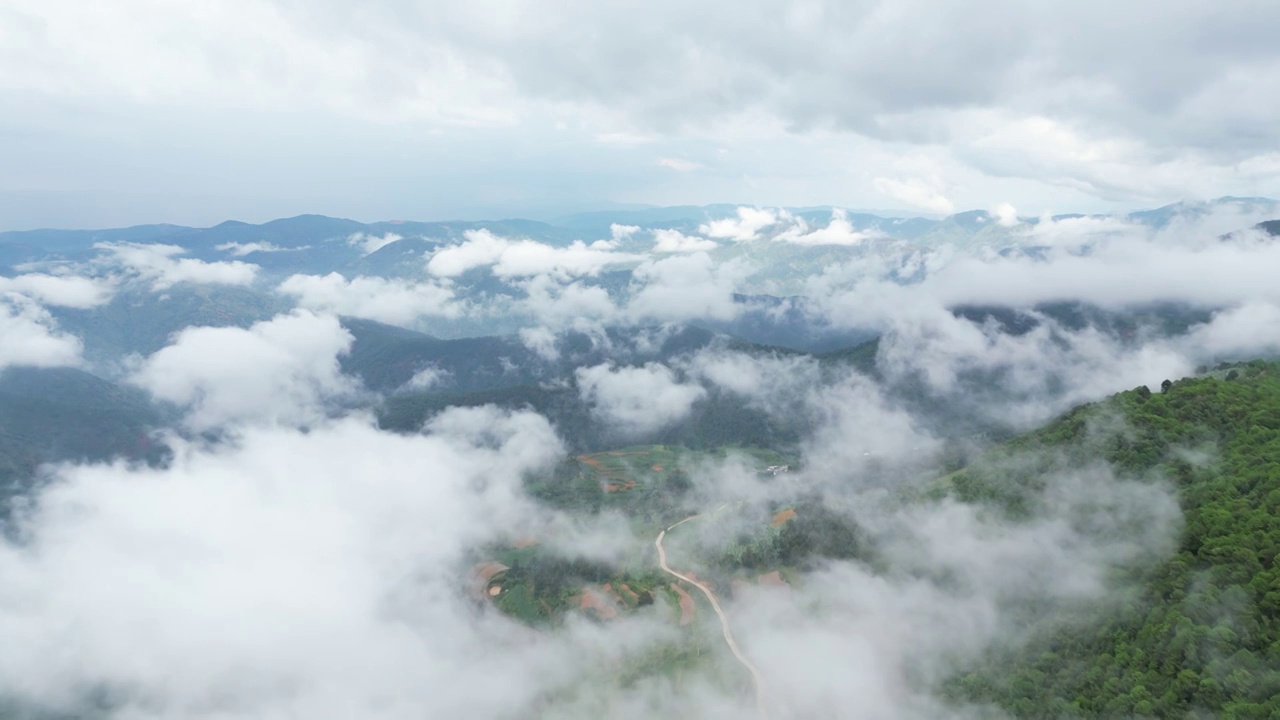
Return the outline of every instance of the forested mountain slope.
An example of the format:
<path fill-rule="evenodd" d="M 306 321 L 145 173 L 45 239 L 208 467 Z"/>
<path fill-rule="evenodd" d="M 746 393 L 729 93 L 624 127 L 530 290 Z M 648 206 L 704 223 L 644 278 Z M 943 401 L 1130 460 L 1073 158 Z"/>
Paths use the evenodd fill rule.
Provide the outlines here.
<path fill-rule="evenodd" d="M 1084 629 L 1078 626 L 1047 633 L 1013 655 L 994 655 L 984 669 L 957 677 L 949 689 L 958 697 L 992 701 L 1019 717 L 1171 717 L 1280 718 L 1280 483 L 1280 364 L 1258 361 L 1171 383 L 1153 393 L 1142 387 L 1074 411 L 1041 430 L 1011 442 L 985 462 L 953 477 L 953 490 L 964 499 L 995 504 L 1014 518 L 1026 513 L 1047 470 L 1103 457 L 1122 474 L 1175 484 L 1185 521 L 1176 553 L 1154 567 L 1132 571 L 1142 592 Z M 1035 462 L 1014 465 L 1000 460 L 1016 456 L 1038 458 Z"/>
<path fill-rule="evenodd" d="M 153 457 L 164 449 L 155 445 L 150 433 L 162 420 L 142 391 L 119 386 L 79 370 L 68 368 L 9 368 L 0 372 L 0 499 L 24 489 L 36 467 L 41 463 L 61 461 L 98 461 L 120 456 L 135 458 Z"/>
<path fill-rule="evenodd" d="M 453 393 L 467 393 L 556 381 L 572 376 L 576 368 L 611 362 L 627 363 L 660 362 L 708 347 L 714 343 L 728 344 L 736 341 L 693 326 L 611 328 L 597 336 L 571 331 L 555 336 L 555 357 L 544 357 L 525 344 L 517 335 L 472 337 L 443 339 L 395 326 L 349 317 L 342 319 L 344 328 L 355 338 L 351 349 L 341 360 L 343 371 L 358 377 L 370 389 L 383 393 L 405 388 L 421 372 L 434 378 L 429 387 Z"/>

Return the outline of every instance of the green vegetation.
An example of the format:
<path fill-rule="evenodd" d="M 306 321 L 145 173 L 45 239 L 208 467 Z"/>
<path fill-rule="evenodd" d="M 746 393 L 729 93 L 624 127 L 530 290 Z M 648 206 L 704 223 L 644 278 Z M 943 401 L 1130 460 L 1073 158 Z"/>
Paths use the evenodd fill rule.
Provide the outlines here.
<path fill-rule="evenodd" d="M 994 650 L 981 666 L 952 678 L 945 691 L 956 700 L 991 702 L 1018 717 L 1177 717 L 1195 714 L 1232 718 L 1280 718 L 1280 415 L 1280 365 L 1258 362 L 1221 367 L 1203 376 L 1121 393 L 1104 402 L 1078 408 L 1043 429 L 1010 440 L 982 459 L 935 482 L 930 494 L 950 493 L 964 501 L 985 504 L 1015 522 L 1035 516 L 1046 484 L 1055 471 L 1104 460 L 1124 477 L 1174 483 L 1186 520 L 1176 553 L 1153 566 L 1124 568 L 1125 581 L 1142 589 L 1133 599 L 1100 608 L 1071 626 L 1039 628 L 1028 644 Z M 575 512 L 617 511 L 629 518 L 639 536 L 688 516 L 685 500 L 696 465 L 714 453 L 666 443 L 579 454 L 566 460 L 552 476 L 530 481 L 529 492 L 542 501 Z M 858 559 L 876 565 L 875 550 L 854 523 L 814 502 L 795 497 L 792 517 L 726 534 L 724 542 L 693 555 L 674 538 L 678 554 L 718 588 L 777 568 L 788 580 L 820 558 Z M 568 582 L 549 579 L 553 566 L 502 555 L 510 566 L 498 607 L 530 622 L 546 622 L 574 606 L 584 585 L 612 586 L 621 610 L 655 601 L 674 603 L 665 577 L 654 574 L 650 556 L 613 571 L 558 568 Z M 586 447 L 609 447 L 571 390 L 500 390 L 555 418 L 562 427 L 579 428 Z M 627 670 L 630 678 L 694 666 L 700 652 L 682 646 L 656 649 Z M 875 344 L 824 357 L 832 363 L 871 367 Z M 789 461 L 772 450 L 741 451 L 761 468 Z M 711 431 L 689 445 L 722 439 Z M 644 603 L 616 590 L 624 584 Z M 732 509 L 714 522 L 735 520 Z M 441 406 L 458 400 L 440 397 Z"/>
<path fill-rule="evenodd" d="M 651 541 L 660 530 L 690 516 L 696 509 L 686 504 L 686 496 L 693 487 L 691 477 L 708 463 L 735 460 L 763 475 L 770 466 L 794 465 L 794 460 L 767 449 L 722 447 L 712 451 L 696 451 L 681 446 L 645 445 L 569 457 L 550 476 L 528 480 L 527 491 L 541 501 L 573 513 L 617 512 L 627 519 L 639 543 L 615 568 L 561 557 L 537 544 L 492 548 L 486 557 L 509 567 L 490 583 L 500 587 L 493 601 L 501 611 L 534 625 L 559 621 L 567 611 L 592 609 L 582 594 L 586 588 L 620 613 L 660 601 L 669 604 L 678 616 L 678 597 L 670 588 L 672 579 L 659 571 Z M 667 536 L 678 568 L 693 569 L 706 581 L 726 592 L 736 581 L 756 582 L 757 577 L 777 570 L 786 582 L 824 558 L 869 560 L 874 551 L 854 521 L 823 506 L 817 498 L 800 498 L 744 528 L 740 508 L 728 505 Z M 696 536 L 705 530 L 715 542 L 689 545 L 690 534 Z M 709 607 L 699 610 L 700 621 L 709 617 Z M 683 661 L 669 659 L 671 667 L 682 666 Z M 705 602 L 694 592 L 694 602 L 700 606 Z M 688 661 L 688 651 L 673 655 Z M 607 620 L 600 612 L 588 615 Z"/>
<path fill-rule="evenodd" d="M 620 352 L 628 362 L 662 361 L 707 347 L 714 341 L 726 341 L 707 331 L 687 325 L 665 335 L 657 346 L 644 352 L 624 349 L 638 345 L 637 338 L 657 334 L 654 328 L 613 328 L 605 331 L 607 343 L 584 333 L 566 332 L 557 337 L 557 357 L 548 360 L 531 349 L 516 335 L 483 336 L 443 339 L 406 329 L 369 320 L 347 317 L 342 324 L 355 338 L 352 348 L 341 360 L 343 371 L 358 377 L 371 389 L 381 392 L 398 391 L 420 371 L 431 370 L 439 373 L 439 387 L 454 397 L 464 397 L 477 392 L 526 387 L 535 389 L 542 383 L 571 378 L 576 368 L 614 361 Z M 411 407 L 400 403 L 397 408 Z"/>
<path fill-rule="evenodd" d="M 490 404 L 509 409 L 532 409 L 548 418 L 573 452 L 593 452 L 615 448 L 622 442 L 643 442 L 683 446 L 709 452 L 725 446 L 750 446 L 785 449 L 798 442 L 802 430 L 800 418 L 781 419 L 752 406 L 740 396 L 714 390 L 694 406 L 689 416 L 681 422 L 641 438 L 621 438 L 593 414 L 570 377 L 566 386 L 543 386 L 527 385 L 466 392 L 428 392 L 397 395 L 388 398 L 377 410 L 380 428 L 399 432 L 416 432 L 432 417 L 450 407 L 474 407 Z"/>
<path fill-rule="evenodd" d="M 154 410 L 143 393 L 116 385 L 79 370 L 67 368 L 10 368 L 0 373 L 0 501 L 28 489 L 39 464 L 60 461 L 99 461 L 119 456 L 154 460 L 162 456 L 166 449 L 153 443 L 148 433 L 160 423 L 160 414 Z"/>
<path fill-rule="evenodd" d="M 994 702 L 1018 717 L 1182 717 L 1191 714 L 1228 718 L 1280 718 L 1280 365 L 1258 361 L 1171 383 L 1160 393 L 1140 388 L 1074 411 L 1043 429 L 1011 442 L 984 463 L 950 477 L 950 490 L 966 500 L 991 504 L 1014 518 L 1029 514 L 1046 471 L 1102 458 L 1128 477 L 1164 478 L 1175 483 L 1186 521 L 1176 553 L 1154 567 L 1129 570 L 1142 587 L 1139 597 L 1110 610 L 1087 629 L 1075 627 L 1046 632 L 1018 652 L 993 655 L 985 666 L 958 677 L 947 687 L 953 697 Z M 1036 458 L 1030 463 L 1006 462 L 1017 455 Z"/>
<path fill-rule="evenodd" d="M 671 578 L 659 571 L 651 541 L 661 529 L 689 516 L 695 510 L 685 506 L 685 495 L 692 489 L 691 474 L 708 462 L 726 460 L 733 456 L 756 470 L 787 463 L 787 458 L 775 452 L 757 448 L 721 448 L 707 453 L 670 445 L 635 446 L 566 458 L 551 476 L 528 480 L 527 491 L 542 502 L 575 513 L 617 512 L 629 520 L 633 533 L 642 540 L 616 568 L 575 558 L 568 560 L 532 540 L 516 546 L 491 548 L 484 560 L 493 560 L 508 567 L 490 583 L 501 587 L 493 601 L 501 610 L 532 625 L 558 621 L 566 611 L 583 608 L 581 594 L 585 587 L 601 594 L 606 603 L 620 611 L 633 610 L 660 600 L 676 606 L 676 599 L 669 589 Z"/>
<path fill-rule="evenodd" d="M 682 504 L 683 497 L 693 486 L 689 475 L 699 466 L 709 462 L 726 460 L 730 454 L 758 470 L 774 465 L 788 464 L 788 460 L 778 452 L 761 448 L 743 447 L 720 447 L 710 451 L 698 451 L 675 445 L 645 445 L 567 457 L 550 477 L 532 481 L 528 488 L 530 494 L 554 506 L 576 511 L 597 512 L 607 509 L 619 510 L 656 531 L 662 527 L 688 516 L 693 511 Z"/>
<path fill-rule="evenodd" d="M 189 327 L 247 327 L 256 322 L 267 320 L 290 307 L 280 296 L 247 287 L 186 283 L 181 283 L 165 290 L 161 300 L 155 300 L 149 288 L 136 287 L 123 289 L 107 304 L 89 309 L 57 308 L 54 313 L 61 327 L 83 339 L 85 357 L 91 363 L 109 366 L 131 353 L 150 355 L 170 343 L 172 335 Z"/>
<path fill-rule="evenodd" d="M 718 567 L 759 572 L 781 568 L 809 569 L 819 559 L 868 560 L 873 557 L 873 550 L 863 532 L 849 517 L 831 510 L 816 500 L 796 504 L 781 511 L 769 525 L 752 534 L 743 534 L 727 546 L 712 565 Z"/>

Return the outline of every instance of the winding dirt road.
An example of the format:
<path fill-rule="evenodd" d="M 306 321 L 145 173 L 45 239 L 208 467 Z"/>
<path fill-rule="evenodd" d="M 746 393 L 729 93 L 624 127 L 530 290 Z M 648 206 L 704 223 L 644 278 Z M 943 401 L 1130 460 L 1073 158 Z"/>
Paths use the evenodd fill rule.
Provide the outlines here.
<path fill-rule="evenodd" d="M 660 532 L 655 541 L 660 567 L 663 571 L 698 588 L 708 599 L 719 619 L 724 640 L 735 657 L 750 673 L 754 686 L 756 698 L 757 715 L 762 720 L 768 718 L 761 675 L 755 666 L 747 659 L 738 646 L 732 634 L 728 618 L 711 589 L 699 581 L 671 569 L 667 562 L 663 541 L 667 532 L 684 523 L 700 516 L 694 515 L 671 526 Z"/>

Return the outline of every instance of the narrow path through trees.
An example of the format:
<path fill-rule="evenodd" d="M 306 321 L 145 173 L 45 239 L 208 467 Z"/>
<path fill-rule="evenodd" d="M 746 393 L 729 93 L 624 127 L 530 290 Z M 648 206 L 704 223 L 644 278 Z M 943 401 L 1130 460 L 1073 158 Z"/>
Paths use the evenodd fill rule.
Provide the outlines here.
<path fill-rule="evenodd" d="M 654 542 L 658 553 L 660 568 L 665 572 L 696 587 L 706 596 L 719 619 L 724 640 L 735 657 L 749 672 L 753 683 L 756 697 L 757 715 L 762 720 L 767 719 L 767 712 L 762 679 L 757 669 L 740 650 L 732 634 L 728 618 L 711 589 L 699 581 L 671 569 L 668 564 L 663 542 L 667 532 L 684 523 L 700 516 L 694 515 L 674 524 L 660 532 Z"/>

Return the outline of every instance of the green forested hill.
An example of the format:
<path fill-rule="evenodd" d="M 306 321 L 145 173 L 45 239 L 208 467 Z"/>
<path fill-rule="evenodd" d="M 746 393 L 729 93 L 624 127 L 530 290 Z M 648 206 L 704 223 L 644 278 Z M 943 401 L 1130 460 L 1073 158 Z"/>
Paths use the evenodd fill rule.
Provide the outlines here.
<path fill-rule="evenodd" d="M 417 432 L 429 418 L 449 407 L 474 407 L 491 404 L 508 409 L 531 409 L 547 417 L 572 452 L 590 452 L 611 449 L 623 444 L 648 443 L 679 445 L 697 449 L 710 449 L 726 446 L 748 446 L 788 449 L 800 440 L 801 428 L 798 422 L 775 418 L 727 392 L 713 391 L 695 405 L 687 418 L 666 428 L 637 436 L 620 436 L 593 414 L 581 397 L 575 382 L 571 380 L 561 387 L 519 386 L 464 393 L 414 393 L 389 397 L 377 410 L 381 428 L 398 432 Z"/>
<path fill-rule="evenodd" d="M 85 372 L 70 368 L 7 368 L 0 373 L 0 500 L 11 494 L 23 492 L 29 485 L 36 467 L 41 463 L 58 461 L 103 460 L 114 457 L 151 458 L 164 450 L 153 442 L 150 433 L 163 420 L 142 391 L 116 385 Z"/>
<path fill-rule="evenodd" d="M 719 343 L 730 344 L 733 340 L 693 326 L 684 326 L 665 331 L 660 328 L 609 328 L 602 339 L 578 332 L 566 332 L 557 337 L 557 356 L 552 359 L 543 358 L 524 344 L 518 336 L 484 336 L 442 339 L 411 330 L 364 319 L 345 317 L 342 325 L 356 338 L 352 348 L 341 360 L 343 371 L 356 376 L 370 389 L 388 393 L 401 388 L 422 370 L 439 371 L 441 389 L 460 394 L 537 384 L 573 376 L 575 368 L 612 361 L 627 362 L 663 361 Z"/>
<path fill-rule="evenodd" d="M 1039 638 L 1014 655 L 993 657 L 987 666 L 957 677 L 948 689 L 958 698 L 992 701 L 1019 717 L 1179 717 L 1280 718 L 1280 485 L 1280 364 L 1255 362 L 1172 383 L 1154 393 L 1142 387 L 1077 410 L 1045 428 L 1006 445 L 1004 455 L 1029 451 L 1044 459 L 1040 466 L 1011 470 L 995 461 L 958 473 L 952 487 L 964 499 L 1000 504 L 1015 517 L 1026 511 L 1038 480 L 1051 465 L 1104 458 L 1127 476 L 1163 477 L 1176 485 L 1185 520 L 1178 551 L 1156 567 L 1135 571 L 1143 589 L 1139 597 L 1112 611 L 1089 629 L 1062 629 Z"/>

